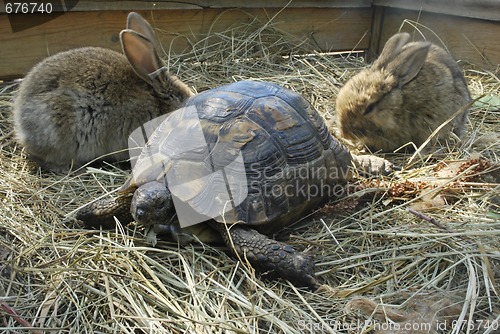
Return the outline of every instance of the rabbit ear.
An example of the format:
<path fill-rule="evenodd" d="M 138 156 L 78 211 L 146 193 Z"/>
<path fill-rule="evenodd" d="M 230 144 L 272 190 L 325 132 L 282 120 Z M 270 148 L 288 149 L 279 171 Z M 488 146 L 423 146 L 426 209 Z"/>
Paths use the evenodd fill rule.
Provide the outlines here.
<path fill-rule="evenodd" d="M 388 71 L 398 77 L 398 85 L 401 87 L 413 79 L 419 72 L 425 61 L 431 45 L 429 42 L 417 42 L 406 48 L 386 67 Z"/>
<path fill-rule="evenodd" d="M 152 80 L 152 75 L 162 67 L 163 67 L 163 63 L 157 54 L 154 44 L 142 35 L 134 31 L 125 29 L 120 32 L 120 39 L 122 43 L 123 52 L 136 73 L 144 80 L 150 84 Z"/>
<path fill-rule="evenodd" d="M 150 24 L 138 14 L 135 12 L 130 12 L 127 18 L 127 23 L 126 28 L 134 31 L 142 35 L 148 39 L 155 44 L 156 39 L 155 34 Z"/>
<path fill-rule="evenodd" d="M 386 43 L 380 55 L 377 60 L 373 63 L 373 67 L 378 69 L 380 68 L 384 68 L 398 55 L 399 55 L 404 45 L 409 41 L 410 37 L 409 33 L 399 33 L 392 36 Z"/>

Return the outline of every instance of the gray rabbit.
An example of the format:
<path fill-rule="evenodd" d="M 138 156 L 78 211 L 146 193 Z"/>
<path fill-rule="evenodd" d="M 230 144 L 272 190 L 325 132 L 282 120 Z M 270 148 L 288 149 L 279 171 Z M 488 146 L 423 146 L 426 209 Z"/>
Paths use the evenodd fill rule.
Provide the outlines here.
<path fill-rule="evenodd" d="M 168 112 L 175 110 L 184 100 L 193 95 L 192 91 L 176 77 L 168 73 L 158 53 L 158 47 L 154 33 L 150 25 L 136 13 L 129 13 L 127 21 L 127 28 L 119 33 L 124 54 L 98 47 L 85 47 L 59 53 L 47 58 L 32 69 L 23 80 L 13 106 L 14 128 L 17 139 L 24 147 L 29 157 L 39 163 L 45 169 L 61 173 L 78 168 L 95 159 L 111 161 L 120 161 L 128 159 L 127 140 L 132 131 L 146 122 Z"/>
<path fill-rule="evenodd" d="M 336 108 L 342 136 L 355 142 L 361 143 L 373 151 L 393 151 L 411 141 L 418 147 L 426 141 L 433 131 L 459 111 L 463 110 L 450 122 L 440 130 L 435 139 L 441 141 L 446 141 L 452 131 L 459 137 L 464 134 L 468 112 L 466 106 L 470 101 L 470 96 L 465 79 L 458 65 L 445 50 L 431 43 L 422 41 L 410 42 L 410 34 L 400 33 L 391 37 L 387 42 L 380 56 L 371 66 L 352 77 L 340 90 L 336 102 Z"/>

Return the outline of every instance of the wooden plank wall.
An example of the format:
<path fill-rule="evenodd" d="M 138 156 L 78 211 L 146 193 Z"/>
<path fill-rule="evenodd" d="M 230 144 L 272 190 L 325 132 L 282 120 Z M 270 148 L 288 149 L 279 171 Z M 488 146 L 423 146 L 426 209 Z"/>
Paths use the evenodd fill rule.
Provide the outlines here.
<path fill-rule="evenodd" d="M 294 42 L 307 40 L 312 50 L 331 51 L 370 50 L 369 54 L 376 55 L 387 39 L 394 33 L 400 30 L 416 33 L 409 21 L 419 22 L 419 30 L 424 32 L 425 37 L 435 42 L 444 43 L 455 58 L 473 63 L 488 69 L 497 69 L 500 59 L 500 0 L 456 0 L 454 6 L 443 5 L 443 0 L 295 0 L 291 1 L 269 0 L 239 1 L 227 0 L 155 1 L 113 1 L 79 0 L 71 11 L 64 13 L 54 13 L 54 20 L 46 20 L 46 16 L 23 14 L 17 15 L 16 19 L 28 25 L 41 18 L 44 22 L 30 28 L 14 32 L 4 7 L 0 7 L 0 79 L 21 77 L 37 62 L 49 55 L 72 48 L 91 45 L 120 50 L 118 34 L 124 27 L 127 13 L 132 10 L 138 11 L 153 24 L 166 51 L 174 56 L 188 53 L 196 43 L 211 33 L 224 31 L 239 24 L 256 21 L 263 25 L 271 22 L 275 28 L 285 31 Z"/>
<path fill-rule="evenodd" d="M 241 8 L 232 8 L 229 1 L 215 1 L 216 5 L 204 7 L 189 5 L 183 7 L 176 3 L 159 3 L 163 6 L 154 5 L 150 2 L 106 2 L 80 1 L 72 11 L 32 28 L 13 33 L 6 14 L 0 14 L 0 78 L 9 78 L 22 76 L 37 62 L 47 56 L 60 51 L 82 46 L 101 46 L 120 51 L 119 33 L 125 26 L 126 17 L 129 11 L 133 10 L 137 11 L 151 22 L 156 29 L 161 42 L 167 52 L 175 55 L 188 52 L 200 40 L 210 33 L 222 32 L 236 25 L 256 20 L 262 24 L 272 23 L 275 28 L 282 30 L 290 35 L 290 39 L 299 41 L 308 40 L 312 48 L 327 51 L 349 50 L 357 46 L 362 49 L 368 48 L 368 38 L 371 27 L 371 9 L 369 0 L 353 1 L 348 5 L 339 1 L 335 6 L 328 6 L 328 2 L 322 1 L 315 2 L 315 6 L 297 3 L 293 6 L 283 7 L 287 3 L 282 1 L 265 1 L 261 4 L 241 0 Z M 33 19 L 33 15 L 22 15 L 20 19 L 29 21 Z M 102 7 L 106 10 L 95 10 Z"/>
<path fill-rule="evenodd" d="M 436 0 L 374 0 L 377 10 L 374 17 L 370 47 L 369 61 L 380 52 L 386 40 L 399 31 L 411 32 L 416 40 L 424 38 L 448 49 L 455 59 L 471 63 L 483 68 L 495 71 L 500 70 L 500 21 L 500 0 L 456 0 L 451 7 L 448 2 Z"/>

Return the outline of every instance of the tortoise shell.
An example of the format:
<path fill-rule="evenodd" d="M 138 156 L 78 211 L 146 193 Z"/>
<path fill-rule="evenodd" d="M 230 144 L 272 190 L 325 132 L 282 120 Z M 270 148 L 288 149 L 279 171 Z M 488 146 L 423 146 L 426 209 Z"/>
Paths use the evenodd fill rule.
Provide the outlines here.
<path fill-rule="evenodd" d="M 270 233 L 294 221 L 332 195 L 337 185 L 347 180 L 352 158 L 348 150 L 330 135 L 323 120 L 316 110 L 300 95 L 275 84 L 255 81 L 241 81 L 206 91 L 188 99 L 182 108 L 172 113 L 153 133 L 138 159 L 131 177 L 122 188 L 122 191 L 130 191 L 143 184 L 156 180 L 164 181 L 172 193 L 177 213 L 181 204 L 192 209 L 202 217 L 199 222 L 212 218 L 219 222 L 248 224 L 264 233 Z"/>

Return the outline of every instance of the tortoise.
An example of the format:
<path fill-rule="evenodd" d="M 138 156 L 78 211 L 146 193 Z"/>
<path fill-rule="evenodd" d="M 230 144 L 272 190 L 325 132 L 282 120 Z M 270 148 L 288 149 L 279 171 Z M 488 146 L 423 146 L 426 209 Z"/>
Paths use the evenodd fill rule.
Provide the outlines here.
<path fill-rule="evenodd" d="M 203 92 L 188 99 L 182 108 L 170 115 L 154 132 L 137 160 L 131 176 L 119 190 L 117 198 L 103 199 L 89 204 L 78 211 L 77 218 L 92 226 L 114 224 L 113 215 L 122 221 L 133 219 L 146 227 L 154 227 L 155 231 L 167 231 L 181 243 L 192 241 L 191 236 L 195 236 L 202 241 L 212 242 L 214 236 L 225 243 L 238 258 L 247 260 L 257 271 L 271 276 L 284 278 L 296 285 L 315 289 L 319 286 L 314 276 L 314 262 L 312 257 L 268 236 L 294 222 L 332 196 L 332 190 L 347 182 L 351 176 L 351 168 L 363 160 L 351 155 L 347 148 L 330 134 L 321 116 L 301 95 L 273 83 L 254 81 L 240 81 Z M 186 226 L 171 218 L 186 208 L 200 214 L 201 218 L 194 216 L 201 224 Z M 389 166 L 377 162 L 384 171 Z M 201 138 L 204 145 L 193 144 Z M 231 196 L 221 196 L 225 189 Z"/>

